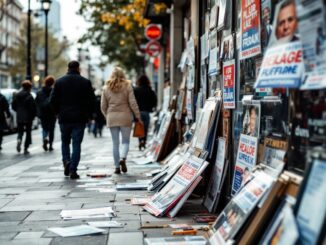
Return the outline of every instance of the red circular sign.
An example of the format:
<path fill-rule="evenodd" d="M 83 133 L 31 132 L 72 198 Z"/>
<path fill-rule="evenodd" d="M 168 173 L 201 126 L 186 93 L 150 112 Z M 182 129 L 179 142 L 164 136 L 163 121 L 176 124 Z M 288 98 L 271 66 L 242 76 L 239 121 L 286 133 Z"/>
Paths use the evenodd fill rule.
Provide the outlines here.
<path fill-rule="evenodd" d="M 161 50 L 161 46 L 159 42 L 155 41 L 151 41 L 146 44 L 146 53 L 152 57 L 156 57 L 160 54 Z"/>
<path fill-rule="evenodd" d="M 147 39 L 152 40 L 157 40 L 161 38 L 162 33 L 161 26 L 159 25 L 153 24 L 151 24 L 147 26 L 145 30 L 145 35 Z"/>

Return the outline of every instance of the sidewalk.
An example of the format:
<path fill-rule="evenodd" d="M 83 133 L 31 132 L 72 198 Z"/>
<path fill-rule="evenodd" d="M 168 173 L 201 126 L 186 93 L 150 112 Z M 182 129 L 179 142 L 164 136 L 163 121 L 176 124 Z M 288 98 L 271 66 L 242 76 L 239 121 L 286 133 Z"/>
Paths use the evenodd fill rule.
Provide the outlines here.
<path fill-rule="evenodd" d="M 114 168 L 109 131 L 105 130 L 103 138 L 96 138 L 86 133 L 82 147 L 82 155 L 79 167 L 88 169 L 78 171 L 82 178 L 77 181 L 71 180 L 63 175 L 60 153 L 60 142 L 56 141 L 54 145 L 55 151 L 50 153 L 43 152 L 38 141 L 34 142 L 30 157 L 18 157 L 19 162 L 0 169 L 0 244 L 27 244 L 31 245 L 38 244 L 42 245 L 51 244 L 96 244 L 100 245 L 105 244 L 113 245 L 118 244 L 143 244 L 143 237 L 152 237 L 171 236 L 171 228 L 159 228 L 140 230 L 141 225 L 154 225 L 174 223 L 185 223 L 192 224 L 192 213 L 201 210 L 201 200 L 190 200 L 180 212 L 177 218 L 172 220 L 168 218 L 156 218 L 144 211 L 140 207 L 131 205 L 130 200 L 134 195 L 143 194 L 149 194 L 145 191 L 118 191 L 114 193 L 102 193 L 95 190 L 87 190 L 76 186 L 84 184 L 86 180 L 91 178 L 85 175 L 91 170 L 105 169 L 112 173 Z M 110 220 L 109 218 L 63 221 L 60 216 L 61 209 L 84 209 L 101 207 L 112 206 L 118 216 L 110 219 L 126 224 L 123 228 L 104 228 L 106 232 L 100 235 L 84 236 L 63 238 L 47 230 L 50 227 L 63 227 L 83 224 L 87 224 L 87 221 Z M 133 182 L 151 178 L 145 177 L 145 173 L 159 166 L 154 164 L 145 166 L 133 164 L 128 162 L 128 174 L 114 175 L 105 179 L 117 183 Z M 138 150 L 138 142 L 133 137 L 130 149 L 129 160 L 140 154 Z M 16 157 L 16 153 L 9 153 Z"/>

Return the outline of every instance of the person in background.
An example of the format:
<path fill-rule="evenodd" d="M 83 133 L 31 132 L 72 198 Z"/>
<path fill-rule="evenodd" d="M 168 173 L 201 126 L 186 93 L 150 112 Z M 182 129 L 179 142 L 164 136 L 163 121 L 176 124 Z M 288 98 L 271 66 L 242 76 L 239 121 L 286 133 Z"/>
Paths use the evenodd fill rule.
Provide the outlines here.
<path fill-rule="evenodd" d="M 3 134 L 4 129 L 8 128 L 7 127 L 6 117 L 9 118 L 10 116 L 9 105 L 7 100 L 4 95 L 3 96 L 0 92 L 0 151 L 2 150 L 2 146 Z"/>
<path fill-rule="evenodd" d="M 77 173 L 77 168 L 79 164 L 81 152 L 81 144 L 83 140 L 86 124 L 92 116 L 94 109 L 95 96 L 90 80 L 87 79 L 80 75 L 80 66 L 78 61 L 70 61 L 68 65 L 68 70 L 67 74 L 56 80 L 56 82 L 50 98 L 50 102 L 54 110 L 55 114 L 58 114 L 61 133 L 62 148 L 62 159 L 64 167 L 64 176 L 70 176 L 70 179 L 79 179 L 80 177 Z M 71 139 L 72 141 L 72 154 L 70 153 L 70 149 Z"/>
<path fill-rule="evenodd" d="M 144 138 L 139 138 L 139 150 L 146 147 L 146 145 L 148 130 L 150 122 L 150 113 L 153 112 L 153 111 L 157 104 L 157 97 L 155 93 L 152 89 L 150 83 L 150 81 L 146 75 L 141 75 L 138 79 L 136 83 L 137 86 L 134 89 L 135 96 L 140 110 L 141 116 L 141 118 L 144 124 L 145 134 Z"/>
<path fill-rule="evenodd" d="M 54 129 L 55 129 L 56 117 L 54 112 L 50 103 L 50 96 L 55 80 L 53 76 L 47 76 L 44 80 L 44 85 L 38 92 L 36 98 L 37 109 L 39 118 L 40 118 L 42 127 L 43 149 L 46 151 L 53 151 Z M 49 143 L 49 148 L 48 146 Z"/>
<path fill-rule="evenodd" d="M 16 149 L 19 154 L 21 151 L 21 145 L 24 133 L 25 132 L 26 134 L 24 146 L 24 154 L 29 154 L 28 148 L 31 143 L 32 145 L 32 138 L 31 133 L 32 127 L 32 123 L 36 115 L 37 110 L 35 101 L 31 93 L 32 83 L 28 80 L 22 81 L 22 89 L 18 93 L 14 95 L 12 103 L 12 108 L 16 111 L 17 117 L 18 134 L 17 139 L 17 145 Z"/>
<path fill-rule="evenodd" d="M 104 124 L 105 126 L 106 121 L 101 111 L 101 92 L 102 91 L 99 90 L 95 91 L 95 93 L 96 97 L 95 98 L 95 110 L 93 119 L 94 119 L 93 131 L 94 137 L 97 137 L 98 134 L 101 138 L 102 136 L 102 132 Z"/>
<path fill-rule="evenodd" d="M 119 174 L 122 172 L 127 172 L 126 160 L 129 149 L 130 137 L 131 129 L 134 115 L 137 121 L 141 121 L 140 113 L 131 83 L 131 82 L 126 79 L 123 71 L 120 67 L 115 67 L 102 93 L 101 102 L 101 110 L 107 121 L 107 127 L 109 127 L 112 136 L 113 146 L 113 154 L 115 166 L 115 174 Z M 122 136 L 122 141 L 121 156 L 120 154 L 120 132 Z"/>

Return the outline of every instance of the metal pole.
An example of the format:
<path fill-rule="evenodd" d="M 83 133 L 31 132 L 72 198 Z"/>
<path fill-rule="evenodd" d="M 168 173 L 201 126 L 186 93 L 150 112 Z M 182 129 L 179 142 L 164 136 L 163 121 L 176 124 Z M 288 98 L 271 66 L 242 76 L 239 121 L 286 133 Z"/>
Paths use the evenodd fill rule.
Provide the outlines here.
<path fill-rule="evenodd" d="M 48 74 L 48 11 L 45 11 L 45 67 L 44 76 L 46 77 Z"/>
<path fill-rule="evenodd" d="M 32 71 L 31 64 L 31 14 L 32 12 L 30 8 L 30 0 L 28 0 L 28 9 L 27 16 L 28 14 L 27 23 L 27 55 L 26 64 L 27 62 L 26 69 L 26 78 L 27 80 L 31 80 L 32 76 L 31 78 Z"/>

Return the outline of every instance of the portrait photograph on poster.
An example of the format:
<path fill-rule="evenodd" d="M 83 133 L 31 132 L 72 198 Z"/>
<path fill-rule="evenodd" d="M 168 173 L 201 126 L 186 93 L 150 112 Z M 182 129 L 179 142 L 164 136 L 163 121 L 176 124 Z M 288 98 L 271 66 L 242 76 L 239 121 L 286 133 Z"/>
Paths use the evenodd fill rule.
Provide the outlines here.
<path fill-rule="evenodd" d="M 243 123 L 242 134 L 248 135 L 250 136 L 257 137 L 259 136 L 260 124 L 260 104 L 258 103 L 254 103 L 250 104 L 244 104 L 243 107 Z"/>

